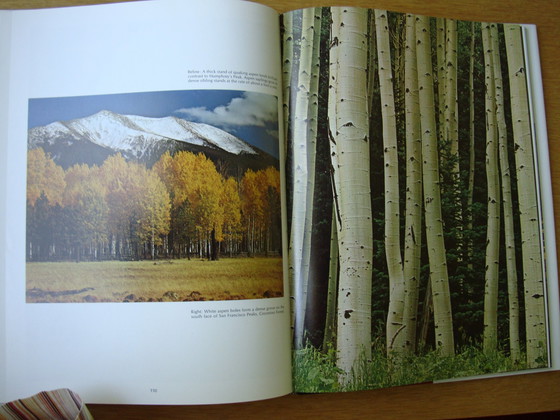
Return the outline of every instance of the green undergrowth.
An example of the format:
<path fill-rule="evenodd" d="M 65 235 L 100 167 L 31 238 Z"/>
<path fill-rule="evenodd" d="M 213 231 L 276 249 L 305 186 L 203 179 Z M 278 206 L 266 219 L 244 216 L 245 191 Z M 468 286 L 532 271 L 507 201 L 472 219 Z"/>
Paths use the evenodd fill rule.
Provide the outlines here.
<path fill-rule="evenodd" d="M 381 388 L 456 378 L 462 378 L 487 374 L 519 370 L 526 368 L 523 362 L 514 362 L 504 351 L 498 351 L 486 353 L 476 345 L 462 347 L 454 356 L 443 356 L 434 350 L 425 352 L 421 354 L 388 357 L 383 347 L 373 348 L 371 358 L 360 357 L 356 370 L 358 374 L 352 373 L 348 379 L 342 370 L 336 367 L 336 352 L 334 348 L 330 347 L 324 352 L 310 346 L 293 352 L 293 378 L 295 391 L 301 393 L 310 393 L 348 391 Z"/>

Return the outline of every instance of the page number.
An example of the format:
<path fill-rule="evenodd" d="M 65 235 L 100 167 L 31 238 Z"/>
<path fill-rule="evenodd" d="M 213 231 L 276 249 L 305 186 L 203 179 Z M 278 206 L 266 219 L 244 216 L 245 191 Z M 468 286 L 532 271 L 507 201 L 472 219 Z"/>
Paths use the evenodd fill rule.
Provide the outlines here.
<path fill-rule="evenodd" d="M 158 389 L 156 388 L 150 388 L 150 393 L 157 393 L 158 391 Z"/>

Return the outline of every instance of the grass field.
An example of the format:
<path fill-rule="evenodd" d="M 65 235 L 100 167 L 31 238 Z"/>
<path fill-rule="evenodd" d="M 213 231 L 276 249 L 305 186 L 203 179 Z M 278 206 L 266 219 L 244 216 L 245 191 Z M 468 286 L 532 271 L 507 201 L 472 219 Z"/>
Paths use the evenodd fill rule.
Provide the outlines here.
<path fill-rule="evenodd" d="M 244 258 L 222 259 L 218 261 L 194 260 L 123 261 L 89 262 L 61 262 L 27 263 L 26 299 L 28 303 L 43 302 L 148 302 L 193 301 L 256 299 L 283 296 L 282 261 L 280 257 L 270 258 L 261 258 Z"/>

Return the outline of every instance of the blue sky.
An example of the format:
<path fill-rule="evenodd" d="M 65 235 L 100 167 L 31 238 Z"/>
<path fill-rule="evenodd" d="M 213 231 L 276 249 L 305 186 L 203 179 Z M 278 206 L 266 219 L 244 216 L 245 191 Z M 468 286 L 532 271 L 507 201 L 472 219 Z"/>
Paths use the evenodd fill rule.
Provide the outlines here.
<path fill-rule="evenodd" d="M 29 100 L 29 115 L 28 124 L 29 128 L 46 125 L 55 121 L 66 121 L 92 115 L 102 110 L 107 110 L 121 114 L 157 117 L 175 116 L 190 121 L 206 123 L 220 128 L 238 137 L 278 158 L 278 126 L 277 97 L 253 92 L 218 90 L 189 90 L 187 91 L 166 91 L 55 98 L 38 98 Z"/>

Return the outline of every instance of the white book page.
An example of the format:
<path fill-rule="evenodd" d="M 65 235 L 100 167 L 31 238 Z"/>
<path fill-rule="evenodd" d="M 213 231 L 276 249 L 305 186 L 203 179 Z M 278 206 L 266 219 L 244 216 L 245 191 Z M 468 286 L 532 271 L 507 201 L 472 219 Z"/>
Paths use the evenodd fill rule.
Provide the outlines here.
<path fill-rule="evenodd" d="M 529 100 L 532 120 L 533 139 L 536 151 L 535 166 L 539 168 L 539 192 L 542 205 L 541 211 L 543 222 L 543 246 L 546 256 L 545 277 L 546 281 L 547 307 L 548 314 L 547 323 L 549 335 L 549 361 L 551 368 L 560 369 L 560 353 L 556 350 L 560 345 L 560 311 L 558 298 L 559 294 L 558 287 L 558 271 L 556 257 L 555 222 L 553 208 L 553 195 L 551 181 L 551 176 L 546 119 L 537 32 L 537 26 L 525 24 L 522 29 L 527 67 Z"/>
<path fill-rule="evenodd" d="M 164 302 L 26 303 L 26 166 L 29 98 L 50 98 L 95 97 L 102 95 L 198 90 L 211 92 L 222 90 L 244 92 L 244 99 L 256 94 L 280 98 L 280 69 L 278 15 L 271 9 L 248 2 L 210 0 L 195 2 L 165 0 L 48 10 L 8 12 L 12 21 L 10 58 L 2 61 L 10 64 L 9 121 L 2 119 L 2 134 L 7 133 L 7 159 L 6 257 L 1 304 L 6 326 L 5 335 L 0 338 L 5 354 L 1 368 L 0 400 L 7 401 L 28 396 L 40 391 L 65 387 L 79 394 L 86 403 L 175 404 L 225 403 L 268 398 L 289 393 L 291 389 L 291 371 L 288 287 L 284 281 L 283 297 L 235 300 L 184 302 Z M 256 314 L 248 317 L 201 315 L 210 310 L 221 310 L 223 315 L 250 312 Z M 208 118 L 217 109 L 202 109 Z"/>
<path fill-rule="evenodd" d="M 7 124 L 9 120 L 8 111 L 8 97 L 7 93 L 9 88 L 9 73 L 7 67 L 0 65 L 0 92 L 4 92 L 0 97 L 0 237 L 2 241 L 1 249 L 6 249 L 6 244 L 5 237 L 7 198 L 6 200 L 7 177 L 6 167 L 7 163 L 6 155 L 7 145 Z M 9 12 L 0 12 L 0 57 L 7 57 L 9 52 L 11 25 L 11 16 Z M 4 302 L 5 298 L 5 277 L 6 257 L 3 253 L 0 257 L 0 274 L 0 302 Z M 6 335 L 0 334 L 0 363 L 5 364 L 6 348 Z M 4 331 L 6 323 L 5 310 L 0 310 L 0 331 Z M 5 393 L 6 382 L 4 377 L 0 376 L 0 396 Z"/>

